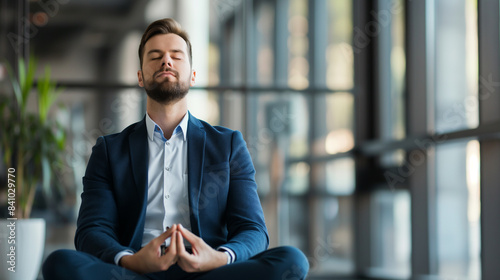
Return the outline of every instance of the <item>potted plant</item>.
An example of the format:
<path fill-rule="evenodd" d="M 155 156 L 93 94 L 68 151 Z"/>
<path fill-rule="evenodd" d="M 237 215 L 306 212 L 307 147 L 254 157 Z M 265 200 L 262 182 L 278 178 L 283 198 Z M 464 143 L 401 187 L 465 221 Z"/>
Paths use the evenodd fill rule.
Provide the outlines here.
<path fill-rule="evenodd" d="M 57 166 L 62 162 L 62 153 L 65 146 L 66 134 L 64 128 L 55 120 L 50 117 L 49 112 L 61 91 L 51 79 L 50 67 L 45 67 L 45 75 L 37 80 L 36 89 L 34 89 L 35 79 L 36 61 L 31 57 L 26 66 L 24 59 L 18 61 L 18 76 L 16 77 L 10 67 L 8 68 L 15 98 L 11 98 L 11 94 L 0 94 L 0 144 L 3 163 L 7 172 L 6 178 L 8 197 L 8 219 L 0 221 L 8 225 L 0 224 L 0 240 L 1 251 L 0 260 L 0 279 L 36 279 L 42 259 L 45 239 L 45 221 L 41 219 L 29 219 L 34 202 L 37 187 L 41 186 L 46 193 L 52 189 L 53 175 Z M 32 92 L 36 93 L 37 110 L 29 110 L 28 101 Z"/>

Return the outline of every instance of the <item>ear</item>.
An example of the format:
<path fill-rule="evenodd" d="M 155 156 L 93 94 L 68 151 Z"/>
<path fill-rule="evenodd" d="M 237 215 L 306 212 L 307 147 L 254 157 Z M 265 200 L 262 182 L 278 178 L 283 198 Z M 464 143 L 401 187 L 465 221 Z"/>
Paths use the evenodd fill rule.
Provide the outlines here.
<path fill-rule="evenodd" d="M 137 73 L 138 77 L 138 83 L 140 87 L 144 87 L 143 77 L 142 75 L 142 71 L 140 70 L 139 69 Z"/>
<path fill-rule="evenodd" d="M 192 74 L 191 77 L 190 86 L 194 86 L 195 84 L 196 72 L 193 68 L 192 70 Z"/>

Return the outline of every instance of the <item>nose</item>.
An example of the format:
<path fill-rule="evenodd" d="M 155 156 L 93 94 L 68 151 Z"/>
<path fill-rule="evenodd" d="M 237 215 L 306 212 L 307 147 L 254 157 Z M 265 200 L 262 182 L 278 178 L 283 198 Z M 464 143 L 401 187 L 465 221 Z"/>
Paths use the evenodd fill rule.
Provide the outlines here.
<path fill-rule="evenodd" d="M 162 67 L 166 65 L 167 67 L 171 68 L 172 66 L 172 58 L 171 60 L 170 56 L 166 55 L 165 56 L 162 63 Z"/>

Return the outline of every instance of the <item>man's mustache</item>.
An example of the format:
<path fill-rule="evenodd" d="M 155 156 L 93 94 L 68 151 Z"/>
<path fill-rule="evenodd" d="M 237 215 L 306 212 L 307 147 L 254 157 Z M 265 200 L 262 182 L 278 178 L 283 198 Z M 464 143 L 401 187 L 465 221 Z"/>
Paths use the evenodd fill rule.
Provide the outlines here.
<path fill-rule="evenodd" d="M 154 77 L 156 78 L 159 74 L 166 72 L 170 72 L 171 73 L 176 77 L 178 77 L 178 72 L 175 70 L 171 68 L 165 68 L 163 69 L 164 68 L 160 69 L 161 70 L 155 72 L 153 76 Z"/>

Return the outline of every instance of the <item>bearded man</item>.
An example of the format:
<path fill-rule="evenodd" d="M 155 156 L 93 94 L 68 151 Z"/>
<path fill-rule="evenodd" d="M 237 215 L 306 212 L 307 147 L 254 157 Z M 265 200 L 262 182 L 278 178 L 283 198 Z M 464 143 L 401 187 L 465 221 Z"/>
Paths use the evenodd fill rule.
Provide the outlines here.
<path fill-rule="evenodd" d="M 305 279 L 309 267 L 306 257 L 298 249 L 287 246 L 268 249 L 269 239 L 254 177 L 255 170 L 241 132 L 218 126 L 213 126 L 196 118 L 188 112 L 186 97 L 190 87 L 194 85 L 196 74 L 192 67 L 191 44 L 185 31 L 172 19 L 161 19 L 150 24 L 143 35 L 139 48 L 139 57 L 141 68 L 138 72 L 138 83 L 147 93 L 147 113 L 142 121 L 131 125 L 119 133 L 98 138 L 91 155 L 83 181 L 84 187 L 75 238 L 76 250 L 58 250 L 51 254 L 44 263 L 43 274 L 46 280 L 71 279 L 165 279 L 239 279 L 243 280 L 288 279 Z"/>

